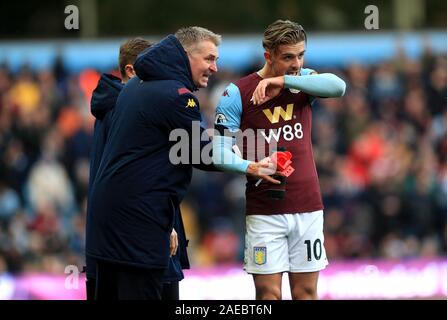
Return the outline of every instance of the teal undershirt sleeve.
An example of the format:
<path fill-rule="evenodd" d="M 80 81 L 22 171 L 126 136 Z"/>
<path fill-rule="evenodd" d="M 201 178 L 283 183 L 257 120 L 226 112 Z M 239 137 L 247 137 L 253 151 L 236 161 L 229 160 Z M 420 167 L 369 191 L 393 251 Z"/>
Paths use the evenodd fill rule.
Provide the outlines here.
<path fill-rule="evenodd" d="M 313 96 L 320 97 L 340 97 L 344 95 L 346 89 L 346 85 L 344 81 L 336 75 L 329 73 L 325 73 L 321 74 L 298 76 L 284 75 L 284 87 L 294 89 L 300 90 L 304 92 Z"/>
<path fill-rule="evenodd" d="M 232 172 L 245 174 L 249 165 L 251 162 L 243 159 L 234 153 L 232 149 L 233 145 L 233 138 L 219 135 L 213 136 L 213 162 L 216 167 L 222 170 Z"/>

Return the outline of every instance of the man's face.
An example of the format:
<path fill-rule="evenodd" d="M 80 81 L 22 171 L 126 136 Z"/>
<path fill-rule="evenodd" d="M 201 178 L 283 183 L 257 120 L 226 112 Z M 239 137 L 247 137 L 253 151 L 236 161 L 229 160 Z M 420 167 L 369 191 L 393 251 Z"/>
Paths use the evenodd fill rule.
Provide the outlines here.
<path fill-rule="evenodd" d="M 195 85 L 199 88 L 207 87 L 209 78 L 213 73 L 217 72 L 217 67 L 218 51 L 217 46 L 212 42 L 207 40 L 201 42 L 197 45 L 195 49 L 191 50 L 188 54 L 189 59 L 191 68 L 193 81 Z"/>
<path fill-rule="evenodd" d="M 304 64 L 305 42 L 304 41 L 291 45 L 281 45 L 277 48 L 275 52 L 265 51 L 265 57 L 267 62 L 270 66 L 274 76 L 293 75 L 299 75 L 300 71 Z"/>

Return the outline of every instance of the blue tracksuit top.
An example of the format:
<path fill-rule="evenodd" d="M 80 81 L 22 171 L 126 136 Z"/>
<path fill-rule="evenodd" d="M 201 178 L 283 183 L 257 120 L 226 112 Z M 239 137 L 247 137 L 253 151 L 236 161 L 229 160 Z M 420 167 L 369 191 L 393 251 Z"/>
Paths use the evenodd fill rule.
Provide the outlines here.
<path fill-rule="evenodd" d="M 87 228 L 86 253 L 88 257 L 146 268 L 167 268 L 169 260 L 169 239 L 172 228 L 177 222 L 176 211 L 180 219 L 179 206 L 189 186 L 192 174 L 192 165 L 188 163 L 172 164 L 169 157 L 170 149 L 178 141 L 169 141 L 169 135 L 175 129 L 182 129 L 191 134 L 193 121 L 200 121 L 199 102 L 192 92 L 197 89 L 193 82 L 188 58 L 182 46 L 174 36 L 170 35 L 139 55 L 134 65 L 137 75 L 126 84 L 120 93 L 111 116 L 111 123 L 100 162 L 89 193 Z M 186 252 L 186 238 L 179 233 L 179 241 L 185 243 L 183 247 Z M 182 257 L 184 268 L 189 266 L 186 255 Z"/>

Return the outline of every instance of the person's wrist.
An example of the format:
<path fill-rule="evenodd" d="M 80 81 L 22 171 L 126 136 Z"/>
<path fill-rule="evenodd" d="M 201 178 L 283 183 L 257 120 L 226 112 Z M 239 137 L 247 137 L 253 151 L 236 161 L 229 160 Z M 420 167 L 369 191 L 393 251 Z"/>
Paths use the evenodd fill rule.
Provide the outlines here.
<path fill-rule="evenodd" d="M 284 76 L 280 76 L 279 79 L 280 84 L 281 88 L 284 88 L 285 86 L 285 74 Z"/>
<path fill-rule="evenodd" d="M 250 162 L 247 167 L 246 172 L 248 174 L 253 174 L 256 170 L 256 163 L 254 162 Z"/>

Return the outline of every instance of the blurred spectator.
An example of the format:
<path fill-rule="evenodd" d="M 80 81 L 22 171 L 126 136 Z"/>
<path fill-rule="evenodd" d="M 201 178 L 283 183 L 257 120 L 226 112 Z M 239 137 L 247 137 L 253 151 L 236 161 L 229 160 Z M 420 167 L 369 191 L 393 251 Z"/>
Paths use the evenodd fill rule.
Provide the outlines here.
<path fill-rule="evenodd" d="M 15 214 L 19 211 L 20 207 L 20 200 L 18 194 L 12 189 L 5 185 L 5 183 L 0 179 L 0 224 L 4 226 L 8 226 L 11 220 Z"/>

